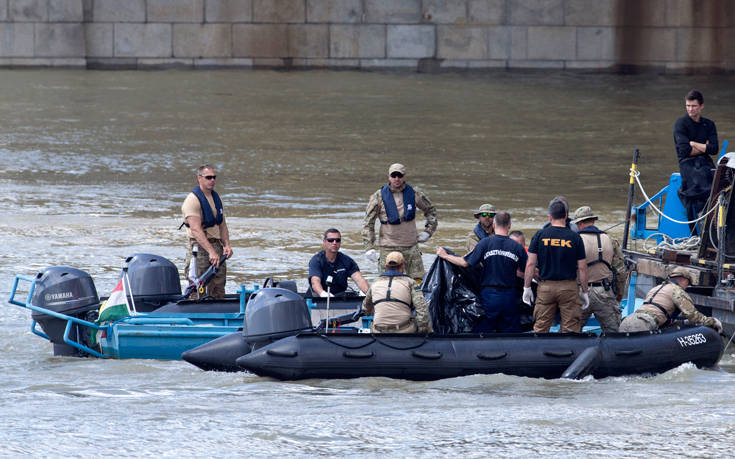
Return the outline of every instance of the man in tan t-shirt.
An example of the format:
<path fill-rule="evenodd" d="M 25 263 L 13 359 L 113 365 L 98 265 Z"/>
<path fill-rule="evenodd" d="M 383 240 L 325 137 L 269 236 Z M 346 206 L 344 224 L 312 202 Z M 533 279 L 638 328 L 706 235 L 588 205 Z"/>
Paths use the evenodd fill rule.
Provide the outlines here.
<path fill-rule="evenodd" d="M 196 277 L 200 276 L 208 269 L 210 265 L 219 266 L 218 272 L 206 287 L 206 295 L 215 298 L 223 298 L 225 294 L 226 270 L 225 260 L 232 255 L 228 230 L 221 201 L 218 194 L 214 191 L 216 176 L 214 168 L 209 165 L 203 165 L 198 168 L 196 176 L 198 184 L 186 198 L 182 206 L 182 210 L 189 240 L 189 246 L 185 271 L 189 275 L 193 248 L 197 246 L 196 265 Z"/>

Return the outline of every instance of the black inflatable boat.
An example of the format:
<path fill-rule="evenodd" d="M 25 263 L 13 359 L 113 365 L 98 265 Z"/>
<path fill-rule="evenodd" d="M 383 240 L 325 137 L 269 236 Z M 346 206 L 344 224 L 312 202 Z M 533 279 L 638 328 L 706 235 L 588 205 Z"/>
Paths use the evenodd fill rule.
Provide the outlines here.
<path fill-rule="evenodd" d="M 243 331 L 224 336 L 184 353 L 183 359 L 206 370 L 235 371 L 249 371 L 258 375 L 284 380 L 319 378 L 352 378 L 378 376 L 415 380 L 431 380 L 476 374 L 502 373 L 521 376 L 548 378 L 582 378 L 589 375 L 600 377 L 662 373 L 689 361 L 699 367 L 713 367 L 719 360 L 723 351 L 720 336 L 711 328 L 679 325 L 655 332 L 607 335 L 547 333 L 490 334 L 410 335 L 361 333 L 359 328 L 339 327 L 327 332 L 324 321 L 317 327 L 312 327 L 302 297 L 284 289 L 263 289 L 251 297 L 246 311 Z M 338 322 L 358 319 L 356 315 L 331 322 L 330 326 L 342 325 Z"/>

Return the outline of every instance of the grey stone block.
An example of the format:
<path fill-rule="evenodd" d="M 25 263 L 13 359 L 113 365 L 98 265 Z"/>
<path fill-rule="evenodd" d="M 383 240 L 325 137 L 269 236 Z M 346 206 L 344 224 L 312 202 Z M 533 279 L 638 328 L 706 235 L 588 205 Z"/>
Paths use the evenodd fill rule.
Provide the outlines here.
<path fill-rule="evenodd" d="M 8 15 L 10 20 L 16 22 L 44 22 L 48 20 L 48 15 L 47 0 L 8 0 Z"/>
<path fill-rule="evenodd" d="M 562 25 L 564 20 L 564 9 L 563 0 L 514 0 L 510 2 L 510 24 L 515 25 Z"/>
<path fill-rule="evenodd" d="M 360 61 L 360 67 L 366 69 L 401 69 L 414 71 L 418 68 L 419 60 L 417 59 L 364 59 Z"/>
<path fill-rule="evenodd" d="M 493 59 L 507 59 L 511 57 L 511 28 L 507 26 L 492 26 L 487 27 L 488 43 L 488 58 Z"/>
<path fill-rule="evenodd" d="M 611 27 L 577 27 L 577 58 L 583 60 L 613 60 L 615 57 L 615 28 Z"/>
<path fill-rule="evenodd" d="M 508 12 L 506 6 L 507 4 L 505 0 L 469 0 L 467 5 L 468 9 L 468 20 L 470 24 L 502 25 L 507 23 Z"/>
<path fill-rule="evenodd" d="M 288 53 L 288 37 L 287 26 L 283 24 L 233 24 L 233 57 L 273 58 L 274 57 L 287 57 Z"/>
<path fill-rule="evenodd" d="M 6 21 L 8 18 L 8 11 L 7 2 L 1 1 L 0 2 L 0 21 Z"/>
<path fill-rule="evenodd" d="M 205 69 L 209 68 L 213 69 L 220 68 L 253 68 L 253 60 L 246 58 L 203 58 L 201 59 L 194 59 L 193 63 L 195 68 L 200 68 Z"/>
<path fill-rule="evenodd" d="M 328 57 L 328 40 L 329 38 L 328 25 L 324 24 L 293 24 L 288 26 L 288 57 L 307 58 L 323 58 Z"/>
<path fill-rule="evenodd" d="M 387 25 L 387 58 L 423 58 L 435 56 L 436 31 L 434 25 Z"/>
<path fill-rule="evenodd" d="M 10 58 L 10 67 L 23 67 L 36 68 L 40 67 L 59 68 L 86 68 L 86 60 L 83 58 L 48 58 L 34 57 L 32 58 Z"/>
<path fill-rule="evenodd" d="M 565 61 L 559 60 L 510 60 L 507 64 L 508 69 L 556 69 L 560 70 L 565 68 Z"/>
<path fill-rule="evenodd" d="M 173 53 L 175 58 L 190 57 L 196 58 L 205 57 L 226 57 L 231 56 L 232 52 L 231 45 L 232 41 L 231 32 L 231 25 L 227 24 L 173 24 Z"/>
<path fill-rule="evenodd" d="M 467 4 L 465 0 L 423 0 L 422 15 L 424 20 L 437 24 L 466 24 L 468 20 Z"/>
<path fill-rule="evenodd" d="M 82 23 L 41 23 L 36 25 L 35 30 L 35 46 L 34 55 L 42 57 L 83 57 L 86 55 L 84 29 Z"/>
<path fill-rule="evenodd" d="M 137 65 L 139 69 L 186 69 L 194 67 L 193 59 L 174 58 L 139 58 L 137 61 Z"/>
<path fill-rule="evenodd" d="M 637 26 L 667 26 L 667 4 L 670 0 L 646 0 L 644 1 L 619 1 L 617 5 L 616 23 L 615 25 L 628 27 Z"/>
<path fill-rule="evenodd" d="M 678 47 L 676 49 L 676 54 L 675 59 L 680 62 L 707 63 L 714 65 L 722 64 L 723 55 L 720 43 L 728 43 L 723 41 L 725 37 L 724 29 L 712 28 L 680 28 L 676 30 Z M 732 46 L 731 42 L 725 46 Z"/>
<path fill-rule="evenodd" d="M 205 19 L 206 22 L 250 22 L 252 19 L 252 0 L 206 0 Z"/>
<path fill-rule="evenodd" d="M 614 71 L 616 67 L 616 62 L 613 60 L 575 60 L 571 61 L 565 61 L 565 68 L 572 70 L 591 70 L 610 71 Z"/>
<path fill-rule="evenodd" d="M 445 59 L 487 59 L 487 46 L 488 42 L 486 29 L 482 27 L 472 26 L 440 26 L 437 26 L 438 40 L 437 57 Z"/>
<path fill-rule="evenodd" d="M 576 30 L 572 27 L 552 27 L 540 26 L 540 27 L 528 27 L 528 59 L 533 60 L 570 60 L 576 58 Z"/>
<path fill-rule="evenodd" d="M 339 24 L 360 23 L 363 15 L 362 0 L 306 0 L 306 21 L 312 23 L 335 23 Z"/>
<path fill-rule="evenodd" d="M 48 0 L 48 13 L 50 22 L 82 22 L 84 18 L 82 0 Z"/>
<path fill-rule="evenodd" d="M 616 25 L 617 21 L 616 15 L 618 10 L 616 7 L 620 2 L 617 0 L 567 0 L 566 4 L 564 24 L 574 26 L 609 26 Z"/>
<path fill-rule="evenodd" d="M 268 69 L 273 68 L 284 68 L 288 67 L 286 59 L 278 58 L 253 58 L 253 68 L 264 68 Z"/>
<path fill-rule="evenodd" d="M 335 58 L 382 58 L 386 57 L 386 26 L 381 24 L 372 24 L 368 25 L 330 25 L 330 57 Z"/>
<path fill-rule="evenodd" d="M 86 55 L 92 57 L 113 57 L 113 24 L 109 23 L 101 23 L 99 24 L 89 23 L 85 25 Z"/>
<path fill-rule="evenodd" d="M 34 25 L 30 23 L 0 23 L 0 56 L 6 57 L 33 56 L 34 29 Z"/>
<path fill-rule="evenodd" d="M 304 23 L 306 19 L 305 5 L 304 0 L 253 0 L 253 22 L 260 23 Z"/>
<path fill-rule="evenodd" d="M 413 24 L 422 22 L 421 5 L 421 0 L 364 0 L 365 8 L 366 23 L 384 23 L 388 24 L 395 23 Z"/>
<path fill-rule="evenodd" d="M 510 55 L 511 59 L 517 60 L 528 59 L 528 27 L 520 26 L 510 26 L 511 34 L 511 46 Z"/>
<path fill-rule="evenodd" d="M 146 18 L 146 13 L 145 0 L 94 0 L 93 9 L 93 17 L 95 22 L 145 22 Z"/>
<path fill-rule="evenodd" d="M 172 53 L 172 25 L 159 23 L 153 24 L 132 24 L 123 23 L 114 25 L 114 57 L 135 57 L 140 58 L 151 57 L 155 58 L 166 57 L 171 57 Z"/>
<path fill-rule="evenodd" d="M 181 22 L 199 23 L 203 22 L 203 0 L 147 0 L 147 22 L 166 22 L 183 23 Z"/>

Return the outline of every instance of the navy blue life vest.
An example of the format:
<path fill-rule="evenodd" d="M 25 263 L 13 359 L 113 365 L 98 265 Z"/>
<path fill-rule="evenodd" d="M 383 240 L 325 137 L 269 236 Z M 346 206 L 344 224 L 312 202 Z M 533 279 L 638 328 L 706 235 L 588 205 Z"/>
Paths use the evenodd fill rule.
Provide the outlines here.
<path fill-rule="evenodd" d="M 221 199 L 216 191 L 212 190 L 212 195 L 216 210 L 216 217 L 208 201 L 199 186 L 196 186 L 192 191 L 199 200 L 202 212 L 202 227 L 205 228 L 211 227 L 222 224 L 223 218 L 223 207 Z"/>
<path fill-rule="evenodd" d="M 413 189 L 410 185 L 406 184 L 403 193 L 403 199 L 404 215 L 402 219 L 399 216 L 398 210 L 389 185 L 385 185 L 381 190 L 381 194 L 387 216 L 387 221 L 380 223 L 399 224 L 403 221 L 412 221 L 415 217 L 415 193 Z"/>
<path fill-rule="evenodd" d="M 482 227 L 480 223 L 478 222 L 474 229 L 474 233 L 478 236 L 479 240 L 482 240 L 483 238 L 490 237 Z"/>

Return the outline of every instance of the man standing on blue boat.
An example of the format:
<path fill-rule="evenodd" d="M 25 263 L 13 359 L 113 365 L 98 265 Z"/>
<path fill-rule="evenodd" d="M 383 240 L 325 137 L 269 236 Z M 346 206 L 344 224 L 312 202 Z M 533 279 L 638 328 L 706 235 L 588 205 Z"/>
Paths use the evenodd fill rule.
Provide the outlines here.
<path fill-rule="evenodd" d="M 693 89 L 685 96 L 685 105 L 687 114 L 676 120 L 674 127 L 674 138 L 682 181 L 679 195 L 687 211 L 688 220 L 695 220 L 701 213 L 706 205 L 710 192 L 714 175 L 715 164 L 710 156 L 717 154 L 719 150 L 717 132 L 715 124 L 712 120 L 702 117 L 701 113 L 704 107 L 704 101 L 702 93 Z M 690 224 L 690 228 L 694 231 L 695 224 Z"/>
<path fill-rule="evenodd" d="M 575 211 L 573 223 L 577 224 L 580 236 L 585 246 L 590 301 L 589 307 L 582 310 L 581 324 L 583 328 L 593 313 L 604 333 L 612 333 L 617 332 L 621 321 L 621 313 L 619 305 L 621 301 L 627 275 L 625 267 L 623 254 L 617 241 L 594 225 L 598 218 L 589 206 L 582 206 Z"/>
<path fill-rule="evenodd" d="M 473 328 L 473 332 L 505 332 L 510 333 L 521 332 L 520 315 L 516 294 L 517 276 L 523 276 L 528 256 L 524 248 L 517 242 L 509 238 L 508 234 L 511 224 L 511 217 L 509 213 L 500 210 L 495 216 L 493 220 L 494 235 L 481 240 L 473 250 L 463 258 L 458 256 L 448 254 L 443 247 L 437 248 L 437 255 L 453 264 L 464 267 L 476 266 L 482 262 L 482 288 L 480 300 L 486 316 Z"/>
<path fill-rule="evenodd" d="M 568 209 L 561 199 L 553 198 L 549 205 L 549 217 L 550 225 L 538 231 L 533 237 L 529 246 L 524 282 L 523 301 L 530 305 L 533 300 L 531 285 L 537 263 L 539 268 L 539 283 L 537 291 L 537 298 L 534 308 L 534 332 L 544 333 L 549 331 L 557 312 L 561 313 L 561 332 L 581 332 L 581 310 L 589 305 L 586 257 L 584 244 L 580 236 L 567 226 Z M 580 285 L 582 290 L 581 295 L 579 291 Z"/>
<path fill-rule="evenodd" d="M 494 234 L 493 227 L 493 217 L 495 217 L 496 213 L 495 207 L 491 204 L 482 204 L 478 209 L 474 211 L 474 216 L 478 221 L 473 230 L 467 235 L 466 254 L 469 254 L 481 240 Z"/>
<path fill-rule="evenodd" d="M 201 276 L 211 265 L 220 266 L 215 276 L 206 287 L 206 295 L 215 298 L 225 298 L 226 270 L 225 261 L 220 261 L 229 258 L 232 254 L 228 230 L 221 200 L 218 194 L 214 191 L 216 176 L 213 166 L 203 165 L 198 168 L 196 177 L 198 184 L 187 196 L 182 206 L 183 215 L 189 242 L 185 272 L 189 273 L 189 268 L 193 257 L 196 264 L 196 277 Z"/>
<path fill-rule="evenodd" d="M 352 258 L 340 252 L 341 242 L 341 234 L 335 227 L 325 230 L 323 241 L 324 249 L 313 256 L 309 263 L 309 284 L 313 296 L 325 297 L 339 293 L 345 292 L 348 286 L 347 279 L 351 278 L 364 294 L 369 287 L 361 273 L 357 264 Z"/>
<path fill-rule="evenodd" d="M 405 183 L 406 169 L 404 165 L 396 163 L 390 166 L 388 172 L 388 183 L 372 195 L 367 206 L 363 226 L 362 234 L 366 257 L 372 261 L 377 261 L 379 272 L 384 272 L 386 254 L 396 251 L 403 254 L 407 274 L 419 282 L 424 278 L 424 268 L 418 243 L 427 241 L 437 228 L 436 208 L 422 191 Z M 419 233 L 416 227 L 415 218 L 417 210 L 422 211 L 426 219 L 424 230 Z M 379 238 L 378 242 L 379 254 L 375 247 L 375 219 L 380 220 Z"/>

